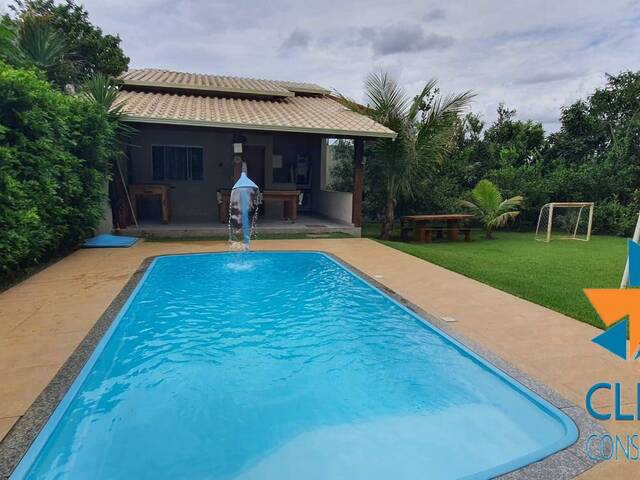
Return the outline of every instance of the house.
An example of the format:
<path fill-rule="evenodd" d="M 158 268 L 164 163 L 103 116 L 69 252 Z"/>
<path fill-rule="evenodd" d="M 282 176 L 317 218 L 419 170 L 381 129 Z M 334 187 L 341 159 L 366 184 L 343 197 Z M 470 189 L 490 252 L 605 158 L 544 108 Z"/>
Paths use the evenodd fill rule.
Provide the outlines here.
<path fill-rule="evenodd" d="M 242 162 L 246 162 L 249 177 L 259 186 L 264 196 L 259 224 L 264 232 L 309 232 L 342 231 L 358 234 L 360 229 L 363 180 L 364 141 L 380 138 L 395 138 L 394 132 L 364 116 L 349 110 L 335 100 L 327 89 L 313 84 L 187 73 L 153 69 L 130 70 L 120 77 L 122 84 L 118 99 L 122 103 L 126 122 L 136 130 L 129 141 L 126 161 L 121 161 L 113 183 L 112 204 L 116 226 L 134 234 L 216 234 L 224 231 L 229 190 L 240 174 Z M 354 139 L 354 191 L 349 193 L 326 190 L 326 153 L 328 140 L 340 138 Z"/>

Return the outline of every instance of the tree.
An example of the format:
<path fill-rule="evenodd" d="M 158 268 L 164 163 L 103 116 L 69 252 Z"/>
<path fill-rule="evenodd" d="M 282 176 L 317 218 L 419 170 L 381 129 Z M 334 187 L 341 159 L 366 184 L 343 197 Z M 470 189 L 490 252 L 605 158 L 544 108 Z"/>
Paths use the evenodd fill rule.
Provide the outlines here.
<path fill-rule="evenodd" d="M 443 161 L 452 147 L 452 140 L 456 122 L 460 114 L 474 96 L 471 92 L 445 96 L 439 95 L 434 78 L 427 83 L 420 93 L 411 100 L 395 80 L 385 73 L 372 73 L 366 78 L 365 86 L 368 102 L 366 107 L 342 95 L 338 96 L 341 102 L 353 110 L 366 115 L 397 133 L 396 140 L 382 139 L 375 142 L 372 149 L 373 160 L 379 164 L 380 190 L 384 193 L 385 201 L 381 233 L 381 238 L 389 239 L 393 228 L 397 204 L 400 198 L 413 196 L 417 187 L 424 176 L 430 163 L 438 163 Z"/>
<path fill-rule="evenodd" d="M 490 159 L 490 154 L 487 144 L 483 139 L 484 123 L 477 114 L 470 112 L 457 122 L 454 146 L 448 157 L 447 161 L 442 164 L 441 173 L 456 180 L 462 189 L 466 191 L 471 189 L 479 179 L 483 178 L 492 167 L 493 163 Z M 460 195 L 455 196 L 456 201 Z"/>
<path fill-rule="evenodd" d="M 606 86 L 596 89 L 592 95 L 563 109 L 561 113 L 561 126 L 559 131 L 550 135 L 546 155 L 548 166 L 546 174 L 553 197 L 561 200 L 596 201 L 594 231 L 607 231 L 623 234 L 631 234 L 640 204 L 640 72 L 625 71 L 615 75 L 608 75 Z M 613 212 L 608 216 L 619 218 L 615 223 L 608 222 L 606 212 Z"/>
<path fill-rule="evenodd" d="M 14 20 L 17 25 L 22 24 L 27 17 L 34 17 L 47 20 L 51 28 L 61 39 L 60 43 L 66 46 L 66 54 L 63 61 L 56 64 L 54 68 L 46 69 L 50 80 L 62 87 L 68 84 L 79 85 L 96 73 L 116 77 L 128 68 L 129 59 L 124 53 L 120 46 L 120 37 L 102 33 L 101 29 L 90 22 L 87 11 L 73 0 L 68 0 L 60 5 L 51 0 L 14 0 L 15 4 L 10 7 L 14 13 Z"/>
<path fill-rule="evenodd" d="M 35 67 L 45 71 L 49 76 L 53 69 L 65 61 L 65 57 L 69 51 L 64 39 L 52 26 L 48 18 L 31 14 L 25 14 L 19 22 L 14 22 L 6 16 L 0 19 L 0 58 L 6 62 L 16 67 L 26 68 Z"/>
<path fill-rule="evenodd" d="M 110 154 L 110 158 L 114 163 L 126 157 L 125 148 L 125 141 L 138 131 L 136 129 L 123 121 L 125 103 L 117 100 L 120 88 L 117 82 L 108 76 L 99 73 L 88 79 L 82 87 L 82 96 L 87 103 L 95 105 L 104 111 L 107 119 L 113 128 L 114 134 L 108 147 Z"/>
<path fill-rule="evenodd" d="M 516 209 L 523 201 L 523 196 L 517 196 L 503 200 L 502 195 L 496 186 L 490 181 L 482 179 L 470 193 L 471 201 L 465 200 L 460 200 L 460 205 L 474 214 L 483 223 L 486 233 L 486 239 L 492 239 L 492 230 L 503 226 L 516 217 L 519 213 Z"/>
<path fill-rule="evenodd" d="M 104 111 L 107 119 L 113 127 L 114 131 L 113 142 L 109 145 L 109 149 L 114 160 L 124 156 L 123 140 L 129 138 L 138 131 L 123 121 L 125 103 L 122 101 L 117 101 L 120 88 L 117 82 L 112 78 L 100 73 L 97 73 L 86 81 L 82 87 L 82 95 L 87 103 L 96 105 Z"/>
<path fill-rule="evenodd" d="M 498 126 L 511 121 L 515 116 L 517 112 L 515 109 L 511 109 L 507 107 L 503 102 L 499 103 L 496 111 L 497 113 L 496 125 Z"/>
<path fill-rule="evenodd" d="M 17 51 L 16 46 L 16 37 L 15 26 L 11 20 L 5 16 L 5 17 L 0 18 L 0 60 L 4 61 L 13 65 L 15 61 L 15 56 Z"/>
<path fill-rule="evenodd" d="M 53 26 L 49 18 L 47 17 L 30 14 L 25 14 L 21 19 L 18 25 L 16 37 L 16 58 L 21 58 L 22 62 L 30 66 L 34 66 L 46 72 L 50 76 L 64 62 L 69 50 L 65 39 Z"/>
<path fill-rule="evenodd" d="M 488 146 L 492 164 L 496 165 L 501 161 L 514 166 L 533 163 L 545 147 L 544 129 L 540 123 L 531 121 L 520 121 L 515 119 L 516 111 L 508 109 L 501 103 L 497 109 L 497 120 L 486 130 L 484 138 Z"/>
<path fill-rule="evenodd" d="M 124 104 L 121 102 L 117 102 L 117 98 L 119 90 L 119 85 L 110 77 L 101 73 L 97 73 L 87 80 L 82 87 L 82 95 L 87 102 L 100 106 L 114 122 L 120 122 L 123 114 L 123 110 Z"/>
<path fill-rule="evenodd" d="M 104 187 L 109 175 L 109 156 L 114 130 L 103 109 L 76 96 L 65 95 L 45 80 L 41 72 L 14 68 L 0 62 L 0 226 L 0 284 L 21 268 L 30 265 L 76 246 L 102 220 L 105 195 Z"/>
<path fill-rule="evenodd" d="M 327 145 L 327 157 L 331 156 L 333 161 L 330 167 L 329 174 L 330 181 L 327 187 L 329 190 L 346 192 L 353 192 L 353 170 L 354 146 L 352 141 L 339 139 L 334 143 Z"/>

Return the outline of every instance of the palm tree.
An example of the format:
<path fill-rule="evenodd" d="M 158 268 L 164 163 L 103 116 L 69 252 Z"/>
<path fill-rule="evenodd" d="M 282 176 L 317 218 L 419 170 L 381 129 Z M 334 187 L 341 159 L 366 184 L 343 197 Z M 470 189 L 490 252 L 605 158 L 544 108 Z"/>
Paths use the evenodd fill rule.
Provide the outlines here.
<path fill-rule="evenodd" d="M 8 61 L 13 64 L 14 62 L 14 57 L 16 53 L 16 33 L 14 25 L 7 17 L 0 18 L 0 58 Z"/>
<path fill-rule="evenodd" d="M 115 126 L 118 137 L 128 137 L 137 132 L 136 129 L 123 122 L 124 108 L 125 105 L 123 101 L 118 101 L 118 94 L 120 90 L 119 84 L 112 78 L 101 73 L 97 73 L 87 79 L 82 87 L 82 95 L 84 99 L 90 103 L 96 104 L 102 107 Z"/>
<path fill-rule="evenodd" d="M 118 84 L 111 78 L 101 73 L 97 73 L 87 80 L 84 85 L 82 90 L 82 94 L 85 99 L 91 103 L 97 104 L 104 108 L 111 115 L 117 117 L 121 115 L 123 106 L 117 103 L 117 97 L 119 90 Z"/>
<path fill-rule="evenodd" d="M 71 62 L 69 49 L 64 38 L 55 28 L 48 17 L 31 13 L 25 13 L 20 19 L 14 21 L 5 16 L 0 19 L 0 58 L 12 65 L 21 68 L 35 67 L 44 71 L 50 81 L 54 81 L 62 74 L 61 80 L 65 80 L 64 69 Z M 66 81 L 59 82 L 61 87 L 65 87 Z"/>
<path fill-rule="evenodd" d="M 490 180 L 482 179 L 474 188 L 471 192 L 472 201 L 462 200 L 459 201 L 460 205 L 476 215 L 476 216 L 484 225 L 487 239 L 492 239 L 492 230 L 503 226 L 516 217 L 519 213 L 517 210 L 524 200 L 522 196 L 517 196 L 504 200 L 498 188 Z"/>
<path fill-rule="evenodd" d="M 107 116 L 114 129 L 114 136 L 108 147 L 111 162 L 114 170 L 116 189 L 122 192 L 127 199 L 127 205 L 131 211 L 136 225 L 137 221 L 131 201 L 126 193 L 127 187 L 122 168 L 120 164 L 120 159 L 126 160 L 126 148 L 128 139 L 138 131 L 123 121 L 125 103 L 118 100 L 119 85 L 114 79 L 101 73 L 96 73 L 86 81 L 82 87 L 81 95 L 88 102 L 100 106 Z M 115 200 L 112 198 L 112 205 Z"/>
<path fill-rule="evenodd" d="M 136 129 L 123 122 L 124 108 L 124 102 L 118 100 L 119 85 L 114 79 L 98 72 L 88 79 L 82 87 L 82 96 L 87 102 L 98 105 L 104 110 L 110 122 L 114 127 L 115 132 L 113 145 L 109 146 L 114 159 L 117 163 L 118 157 L 125 156 L 124 145 L 124 140 L 136 133 Z"/>
<path fill-rule="evenodd" d="M 20 55 L 29 63 L 43 70 L 48 73 L 63 62 L 69 53 L 69 49 L 64 38 L 53 26 L 48 17 L 30 14 L 25 14 L 20 21 L 18 25 L 16 39 L 17 47 Z"/>
<path fill-rule="evenodd" d="M 413 197 L 419 179 L 425 175 L 425 166 L 432 162 L 440 163 L 452 147 L 451 141 L 456 119 L 467 106 L 475 95 L 468 91 L 460 94 L 444 96 L 438 95 L 437 83 L 435 79 L 429 80 L 419 94 L 411 100 L 395 80 L 386 73 L 370 73 L 365 82 L 368 105 L 364 106 L 338 93 L 338 99 L 347 107 L 359 113 L 366 115 L 397 133 L 397 139 L 381 139 L 375 142 L 373 149 L 374 156 L 382 162 L 382 175 L 385 203 L 381 233 L 382 240 L 390 238 L 394 223 L 396 206 L 401 197 Z"/>

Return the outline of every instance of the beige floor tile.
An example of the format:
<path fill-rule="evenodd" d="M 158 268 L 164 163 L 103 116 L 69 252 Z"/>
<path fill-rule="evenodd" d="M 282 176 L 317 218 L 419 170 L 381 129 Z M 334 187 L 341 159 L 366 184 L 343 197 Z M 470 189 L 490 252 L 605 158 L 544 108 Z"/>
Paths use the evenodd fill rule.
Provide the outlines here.
<path fill-rule="evenodd" d="M 1 387 L 0 402 L 0 411 L 3 418 L 23 415 L 44 388 L 51 380 L 59 368 L 59 365 L 46 365 L 44 366 L 19 368 L 0 372 L 0 383 Z"/>
<path fill-rule="evenodd" d="M 587 471 L 578 478 L 581 480 L 637 480 L 640 476 L 640 465 L 628 462 L 624 462 L 606 461 Z"/>
<path fill-rule="evenodd" d="M 41 332 L 37 334 L 14 337 L 5 337 L 0 340 L 0 372 L 11 371 L 15 369 L 51 365 L 61 366 L 77 346 L 86 334 L 87 330 L 77 330 L 63 333 Z M 0 417 L 3 416 L 0 410 Z"/>
<path fill-rule="evenodd" d="M 0 298 L 0 338 L 7 334 L 18 325 L 23 322 L 40 309 L 42 305 L 38 302 L 33 302 L 23 301 L 17 302 L 5 300 L 1 295 Z"/>
<path fill-rule="evenodd" d="M 93 315 L 83 312 L 79 312 L 77 309 L 65 311 L 57 311 L 57 309 L 45 306 L 43 310 L 32 315 L 16 326 L 7 333 L 4 338 L 10 338 L 37 335 L 43 335 L 60 334 L 79 331 L 85 333 L 94 325 L 96 319 Z"/>
<path fill-rule="evenodd" d="M 2 440 L 6 435 L 15 423 L 19 418 L 17 415 L 16 417 L 12 417 L 0 418 L 0 440 Z"/>

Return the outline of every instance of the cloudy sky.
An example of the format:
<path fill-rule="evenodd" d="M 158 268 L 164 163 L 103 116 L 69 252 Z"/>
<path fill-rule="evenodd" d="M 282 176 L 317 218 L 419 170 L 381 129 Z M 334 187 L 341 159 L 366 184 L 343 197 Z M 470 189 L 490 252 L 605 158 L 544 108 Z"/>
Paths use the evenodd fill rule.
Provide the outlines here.
<path fill-rule="evenodd" d="M 371 70 L 384 70 L 395 74 L 409 93 L 416 93 L 428 78 L 436 77 L 444 93 L 471 90 L 478 94 L 473 107 L 488 123 L 494 119 L 496 105 L 501 101 L 518 110 L 519 118 L 539 120 L 550 130 L 557 129 L 559 109 L 604 83 L 604 74 L 640 68 L 640 2 L 627 0 L 507 0 L 475 0 L 461 1 L 293 0 L 84 0 L 92 21 L 107 32 L 120 34 L 132 67 L 155 67 L 184 71 L 315 82 L 363 101 L 363 78 Z M 0 5 L 6 5 L 9 0 L 0 0 Z"/>

